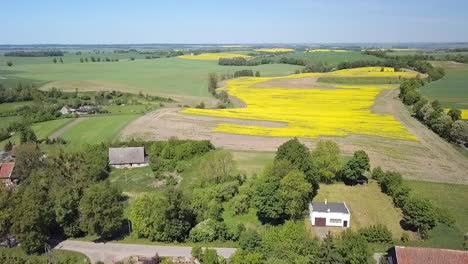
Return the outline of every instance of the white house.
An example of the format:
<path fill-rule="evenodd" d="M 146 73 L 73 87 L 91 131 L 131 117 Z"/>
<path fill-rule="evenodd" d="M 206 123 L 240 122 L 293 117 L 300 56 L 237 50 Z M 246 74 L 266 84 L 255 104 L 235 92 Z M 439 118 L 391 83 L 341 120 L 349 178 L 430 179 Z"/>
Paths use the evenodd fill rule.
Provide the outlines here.
<path fill-rule="evenodd" d="M 71 108 L 67 106 L 63 106 L 60 110 L 60 112 L 63 116 L 64 115 L 70 114 L 76 112 L 76 109 Z"/>
<path fill-rule="evenodd" d="M 325 200 L 325 202 L 313 202 L 309 204 L 310 220 L 313 226 L 320 226 L 343 227 L 345 228 L 350 227 L 350 213 L 348 208 L 344 202 L 334 203 L 330 203 Z"/>

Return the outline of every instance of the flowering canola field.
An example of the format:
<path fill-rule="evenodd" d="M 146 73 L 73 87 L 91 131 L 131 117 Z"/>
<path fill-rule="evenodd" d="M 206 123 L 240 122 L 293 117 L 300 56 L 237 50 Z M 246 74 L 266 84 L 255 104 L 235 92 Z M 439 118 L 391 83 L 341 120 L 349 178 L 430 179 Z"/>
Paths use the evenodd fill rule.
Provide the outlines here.
<path fill-rule="evenodd" d="M 292 75 L 284 77 L 251 77 L 236 79 L 227 82 L 228 93 L 242 100 L 247 104 L 247 108 L 221 109 L 199 109 L 191 108 L 183 110 L 183 113 L 240 119 L 275 121 L 285 123 L 285 127 L 276 127 L 256 126 L 224 123 L 218 124 L 214 131 L 237 134 L 278 137 L 301 137 L 316 138 L 320 136 L 345 136 L 350 134 L 371 135 L 407 140 L 416 140 L 416 137 L 409 133 L 392 115 L 372 113 L 370 109 L 377 95 L 384 90 L 393 88 L 389 86 L 355 86 L 345 85 L 332 88 L 283 88 L 279 87 L 263 88 L 254 87 L 256 84 L 276 79 L 314 77 L 394 77 L 401 76 L 405 78 L 417 76 L 416 74 L 407 72 L 394 72 L 393 68 L 368 67 L 324 73 L 308 73 Z"/>
<path fill-rule="evenodd" d="M 295 49 L 287 48 L 264 48 L 260 49 L 255 49 L 255 51 L 264 52 L 274 53 L 281 52 L 293 52 L 294 50 Z"/>
<path fill-rule="evenodd" d="M 241 54 L 227 53 L 201 53 L 203 54 L 195 55 L 182 55 L 177 57 L 180 58 L 184 59 L 203 60 L 218 60 L 221 58 L 234 58 L 238 57 L 247 58 L 245 59 L 250 58 L 250 56 Z"/>

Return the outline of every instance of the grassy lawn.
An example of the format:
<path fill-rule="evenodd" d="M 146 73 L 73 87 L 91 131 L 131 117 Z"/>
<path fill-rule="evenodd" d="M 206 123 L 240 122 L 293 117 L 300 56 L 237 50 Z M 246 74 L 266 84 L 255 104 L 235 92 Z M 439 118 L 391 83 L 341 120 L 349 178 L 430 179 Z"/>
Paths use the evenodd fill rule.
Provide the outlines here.
<path fill-rule="evenodd" d="M 354 85 L 364 84 L 365 85 L 386 84 L 397 84 L 401 83 L 401 80 L 397 78 L 389 77 L 381 77 L 383 78 L 377 77 L 342 77 L 338 78 L 332 77 L 323 77 L 318 79 L 318 82 L 327 83 L 341 84 Z"/>
<path fill-rule="evenodd" d="M 16 122 L 21 120 L 21 117 L 17 116 L 10 116 L 6 117 L 0 117 L 0 129 L 5 128 L 7 128 L 11 123 Z"/>
<path fill-rule="evenodd" d="M 102 116 L 97 116 L 91 117 L 81 122 L 69 130 L 65 132 L 62 136 L 66 141 L 70 142 L 69 145 L 72 148 L 78 148 L 85 144 L 98 144 L 102 142 L 112 142 L 117 136 L 121 129 L 131 121 L 138 117 L 140 115 L 104 115 Z"/>
<path fill-rule="evenodd" d="M 156 181 L 155 177 L 150 167 L 149 166 L 145 167 L 126 169 L 112 169 L 110 174 L 109 179 L 111 183 L 117 186 L 126 194 L 131 197 L 141 193 L 154 191 L 158 189 L 153 185 Z"/>
<path fill-rule="evenodd" d="M 456 221 L 454 227 L 449 227 L 440 225 L 433 230 L 431 234 L 431 239 L 424 241 L 424 244 L 435 246 L 444 246 L 452 248 L 460 248 L 463 240 L 463 234 L 468 232 L 468 185 L 461 185 L 441 183 L 414 181 L 406 181 L 406 184 L 412 189 L 412 193 L 416 196 L 430 200 L 435 206 L 449 210 L 453 215 Z"/>
<path fill-rule="evenodd" d="M 215 72 L 219 74 L 230 73 L 247 68 L 259 72 L 264 76 L 275 76 L 292 74 L 297 69 L 301 69 L 301 66 L 281 64 L 271 64 L 249 67 L 221 66 L 215 61 L 189 60 L 177 58 L 143 59 L 137 59 L 133 61 L 105 62 L 96 63 L 28 64 L 14 66 L 8 69 L 18 71 L 14 74 L 9 75 L 5 77 L 19 77 L 44 81 L 60 81 L 49 85 L 66 90 L 73 90 L 77 87 L 81 90 L 108 90 L 112 89 L 135 93 L 141 92 L 150 94 L 208 96 L 207 85 L 207 77 L 209 72 Z"/>
<path fill-rule="evenodd" d="M 433 100 L 438 99 L 444 107 L 456 107 L 462 109 L 468 109 L 468 64 L 457 64 L 450 62 L 437 62 L 436 65 L 443 67 L 446 71 L 445 77 L 440 80 L 431 83 L 421 88 L 421 93 Z"/>
<path fill-rule="evenodd" d="M 0 106 L 0 114 L 3 113 L 8 113 L 8 114 L 20 107 L 23 106 L 33 104 L 33 102 L 15 102 L 13 103 L 1 103 Z"/>
<path fill-rule="evenodd" d="M 266 165 L 273 162 L 275 156 L 275 152 L 266 152 L 244 151 L 231 151 L 233 155 L 234 160 L 236 161 L 238 165 L 240 170 L 248 174 L 246 175 L 251 175 L 255 173 L 257 174 L 261 173 Z"/>
<path fill-rule="evenodd" d="M 321 184 L 318 194 L 314 199 L 314 201 L 323 202 L 326 198 L 328 202 L 345 202 L 351 213 L 351 221 L 350 225 L 352 229 L 357 229 L 378 223 L 386 225 L 395 238 L 400 238 L 404 231 L 400 226 L 400 222 L 402 219 L 401 211 L 393 206 L 391 199 L 387 195 L 383 194 L 377 184 L 377 183 L 371 181 L 368 185 L 348 186 L 341 184 L 337 184 L 329 185 Z"/>

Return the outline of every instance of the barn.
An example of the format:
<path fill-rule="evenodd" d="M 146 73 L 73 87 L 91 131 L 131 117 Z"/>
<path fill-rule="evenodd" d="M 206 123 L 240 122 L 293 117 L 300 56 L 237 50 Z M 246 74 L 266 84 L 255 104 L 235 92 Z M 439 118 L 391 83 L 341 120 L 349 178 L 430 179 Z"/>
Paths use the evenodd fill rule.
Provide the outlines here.
<path fill-rule="evenodd" d="M 464 264 L 468 263 L 468 252 L 464 251 L 444 249 L 432 248 L 406 247 L 400 246 L 395 246 L 388 251 L 387 264 L 452 264 Z"/>
<path fill-rule="evenodd" d="M 126 168 L 141 167 L 148 166 L 148 158 L 145 154 L 145 150 L 144 147 L 121 147 L 119 148 L 109 148 L 109 165 L 116 168 Z"/>
<path fill-rule="evenodd" d="M 14 162 L 7 162 L 5 163 L 0 163 L 0 181 L 4 183 L 5 185 L 10 186 L 14 185 L 14 182 L 12 177 L 15 164 Z"/>
<path fill-rule="evenodd" d="M 329 202 L 328 203 L 326 199 L 324 202 L 313 202 L 309 204 L 310 219 L 312 226 L 342 227 L 345 228 L 350 227 L 350 212 L 348 208 L 344 202 Z"/>

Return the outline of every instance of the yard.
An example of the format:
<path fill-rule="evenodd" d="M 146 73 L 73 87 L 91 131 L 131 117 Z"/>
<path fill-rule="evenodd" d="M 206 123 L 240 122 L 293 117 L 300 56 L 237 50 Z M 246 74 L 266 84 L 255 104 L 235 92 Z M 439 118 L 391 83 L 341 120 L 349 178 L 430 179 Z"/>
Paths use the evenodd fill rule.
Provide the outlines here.
<path fill-rule="evenodd" d="M 331 185 L 321 184 L 318 194 L 314 199 L 314 201 L 323 202 L 326 198 L 328 202 L 345 202 L 351 213 L 351 221 L 350 225 L 352 229 L 357 229 L 380 223 L 386 226 L 392 233 L 394 238 L 396 239 L 400 238 L 405 231 L 401 228 L 400 223 L 402 219 L 401 211 L 393 206 L 391 199 L 386 195 L 382 193 L 377 183 L 372 181 L 365 185 L 349 186 L 340 183 Z"/>

